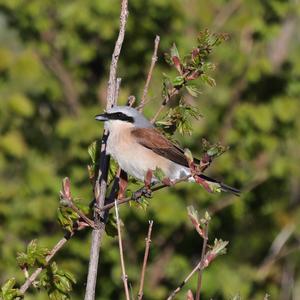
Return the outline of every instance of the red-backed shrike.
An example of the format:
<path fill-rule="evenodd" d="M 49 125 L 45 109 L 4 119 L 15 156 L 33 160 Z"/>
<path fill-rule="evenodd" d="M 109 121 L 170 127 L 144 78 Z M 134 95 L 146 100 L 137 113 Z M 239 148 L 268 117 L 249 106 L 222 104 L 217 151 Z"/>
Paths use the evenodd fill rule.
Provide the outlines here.
<path fill-rule="evenodd" d="M 96 120 L 106 122 L 107 128 L 109 132 L 107 143 L 107 153 L 111 155 L 117 162 L 122 169 L 130 175 L 140 180 L 145 181 L 149 171 L 153 172 L 156 168 L 160 168 L 168 179 L 172 182 L 173 181 L 191 175 L 191 171 L 188 160 L 181 148 L 173 143 L 164 136 L 140 113 L 136 109 L 126 106 L 116 106 L 103 113 L 96 116 Z M 215 189 L 218 189 L 238 195 L 239 190 L 224 184 L 203 174 L 197 174 L 188 178 L 188 181 L 202 181 L 202 185 L 208 187 L 213 185 Z M 156 178 L 152 177 L 152 182 L 157 182 Z M 195 164 L 199 163 L 199 160 L 194 159 Z"/>

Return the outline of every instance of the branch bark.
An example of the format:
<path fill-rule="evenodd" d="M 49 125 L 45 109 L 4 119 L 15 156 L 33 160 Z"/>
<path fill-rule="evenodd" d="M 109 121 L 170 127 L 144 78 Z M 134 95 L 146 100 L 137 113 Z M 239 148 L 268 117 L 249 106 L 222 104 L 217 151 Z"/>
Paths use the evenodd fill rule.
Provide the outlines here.
<path fill-rule="evenodd" d="M 100 248 L 105 229 L 105 224 L 106 212 L 94 209 L 94 221 L 97 228 L 93 230 L 90 254 L 89 268 L 87 280 L 87 284 L 85 296 L 84 300 L 95 300 L 95 294 L 97 276 Z M 118 61 L 125 35 L 125 30 L 128 14 L 128 0 L 122 0 L 121 6 L 119 34 L 113 51 L 110 69 L 108 85 L 107 91 L 106 110 L 115 105 L 118 92 L 116 89 L 120 82 L 118 84 L 116 77 Z M 95 187 L 95 205 L 100 209 L 104 206 L 107 183 L 107 176 L 108 172 L 109 158 L 106 154 L 106 143 L 108 135 L 107 129 L 105 127 L 102 140 L 100 163 L 100 168 L 98 174 L 98 178 Z"/>

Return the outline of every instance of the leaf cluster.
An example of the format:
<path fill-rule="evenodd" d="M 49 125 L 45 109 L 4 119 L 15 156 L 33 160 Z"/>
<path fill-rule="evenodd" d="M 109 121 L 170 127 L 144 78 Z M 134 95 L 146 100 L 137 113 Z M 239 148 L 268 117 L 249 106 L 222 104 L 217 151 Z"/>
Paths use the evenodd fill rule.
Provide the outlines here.
<path fill-rule="evenodd" d="M 43 288 L 48 292 L 49 299 L 62 300 L 66 300 L 71 299 L 70 293 L 72 290 L 72 285 L 76 283 L 74 276 L 69 272 L 63 270 L 59 268 L 55 262 L 53 262 L 47 267 L 38 283 L 38 287 Z"/>
<path fill-rule="evenodd" d="M 179 105 L 169 109 L 165 116 L 160 120 L 156 122 L 156 125 L 169 135 L 173 135 L 177 129 L 181 135 L 186 135 L 184 134 L 192 135 L 192 119 L 200 119 L 201 115 L 198 108 L 187 104 L 182 101 L 180 101 Z"/>
<path fill-rule="evenodd" d="M 15 288 L 16 280 L 15 278 L 12 278 L 8 280 L 1 286 L 0 300 L 8 300 L 19 299 L 23 298 L 23 297 L 20 292 L 19 289 Z"/>
<path fill-rule="evenodd" d="M 26 269 L 30 267 L 34 267 L 45 266 L 46 264 L 46 258 L 49 253 L 50 250 L 47 248 L 39 246 L 36 239 L 34 240 L 33 240 L 27 245 L 26 252 L 19 252 L 17 256 L 17 262 L 21 269 Z"/>

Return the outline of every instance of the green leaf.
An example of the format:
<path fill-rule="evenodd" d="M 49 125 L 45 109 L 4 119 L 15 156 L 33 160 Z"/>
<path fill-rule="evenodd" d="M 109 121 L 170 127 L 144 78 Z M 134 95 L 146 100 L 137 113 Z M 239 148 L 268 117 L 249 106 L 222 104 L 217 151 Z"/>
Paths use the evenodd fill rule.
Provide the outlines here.
<path fill-rule="evenodd" d="M 180 58 L 180 56 L 177 48 L 175 43 L 174 42 L 170 50 L 171 56 L 171 57 L 175 57 L 173 56 Z"/>
<path fill-rule="evenodd" d="M 70 208 L 66 206 L 60 206 L 57 213 L 58 221 L 62 228 L 68 231 L 68 232 L 72 232 L 73 230 L 73 225 L 79 218 L 79 217 L 76 212 L 75 212 Z"/>
<path fill-rule="evenodd" d="M 176 76 L 172 81 L 172 85 L 175 87 L 179 87 L 183 85 L 185 81 L 185 80 L 183 76 Z"/>
<path fill-rule="evenodd" d="M 58 268 L 58 266 L 54 261 L 51 265 L 47 266 L 46 270 L 43 274 L 39 282 L 39 286 L 46 290 L 50 299 L 60 300 L 64 300 L 71 299 L 69 294 L 72 290 L 72 285 L 77 282 L 74 277 L 71 273 Z"/>
<path fill-rule="evenodd" d="M 112 159 L 110 159 L 109 169 L 108 174 L 108 181 L 109 183 L 113 181 L 115 178 L 117 171 L 119 167 L 116 161 Z"/>
<path fill-rule="evenodd" d="M 214 242 L 213 249 L 212 247 L 211 253 L 217 256 L 217 255 L 221 255 L 226 253 L 226 246 L 227 246 L 229 242 L 228 241 L 224 241 L 221 239 L 215 239 Z"/>
<path fill-rule="evenodd" d="M 16 282 L 15 278 L 11 278 L 4 283 L 1 288 L 1 295 L 0 299 L 3 300 L 12 300 L 18 298 L 23 298 L 23 296 L 18 289 L 14 288 Z"/>
<path fill-rule="evenodd" d="M 162 169 L 158 167 L 156 167 L 156 168 L 153 172 L 154 177 L 157 178 L 161 183 L 166 177 L 166 176 Z"/>
<path fill-rule="evenodd" d="M 199 95 L 200 94 L 201 94 L 200 90 L 198 89 L 196 85 L 189 85 L 191 84 L 185 86 L 185 87 L 190 95 L 194 97 L 198 97 Z"/>
<path fill-rule="evenodd" d="M 46 264 L 46 257 L 49 253 L 50 250 L 44 247 L 41 247 L 37 245 L 37 240 L 32 240 L 28 245 L 26 251 L 27 252 L 24 252 L 18 253 L 17 257 L 17 261 L 20 267 L 22 268 L 26 267 L 41 266 L 45 266 Z"/>
<path fill-rule="evenodd" d="M 215 87 L 216 85 L 216 83 L 214 79 L 206 74 L 202 74 L 200 77 L 203 82 L 212 87 Z"/>
<path fill-rule="evenodd" d="M 206 139 L 202 139 L 202 145 L 203 153 L 207 153 L 210 157 L 217 157 L 221 155 L 226 152 L 229 148 L 228 146 L 224 146 L 219 143 L 212 144 L 208 141 Z"/>
<path fill-rule="evenodd" d="M 169 110 L 162 120 L 156 122 L 156 125 L 160 126 L 165 132 L 171 135 L 177 130 L 183 135 L 184 134 L 191 134 L 192 130 L 191 122 L 191 118 L 199 119 L 202 116 L 197 108 L 187 104 L 182 101 L 179 102 L 181 103 L 177 107 L 169 109 Z"/>
<path fill-rule="evenodd" d="M 96 162 L 97 145 L 98 144 L 97 141 L 95 141 L 91 143 L 88 148 L 88 153 L 91 159 L 93 164 L 97 163 Z"/>

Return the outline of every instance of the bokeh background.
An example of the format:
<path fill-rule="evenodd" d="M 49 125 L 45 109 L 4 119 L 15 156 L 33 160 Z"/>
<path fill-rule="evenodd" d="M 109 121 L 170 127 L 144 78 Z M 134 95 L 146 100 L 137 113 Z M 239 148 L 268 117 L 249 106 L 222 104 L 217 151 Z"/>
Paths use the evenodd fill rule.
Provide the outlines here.
<path fill-rule="evenodd" d="M 164 299 L 171 289 L 178 285 L 196 262 L 201 253 L 201 241 L 189 223 L 185 208 L 192 204 L 201 212 L 208 210 L 213 214 L 209 235 L 230 241 L 228 254 L 217 259 L 204 273 L 203 299 L 230 299 L 238 293 L 245 299 L 262 299 L 266 292 L 275 300 L 300 299 L 300 184 L 300 104 L 300 38 L 299 27 L 300 4 L 298 0 L 218 0 L 208 1 L 186 0 L 154 0 L 150 1 L 130 0 L 127 31 L 119 65 L 119 74 L 122 78 L 120 103 L 124 104 L 131 93 L 140 99 L 152 53 L 154 36 L 159 33 L 161 39 L 159 58 L 151 85 L 145 115 L 151 117 L 160 104 L 162 73 L 170 71 L 162 56 L 175 41 L 180 52 L 184 53 L 193 47 L 199 30 L 208 28 L 212 31 L 228 32 L 231 38 L 215 50 L 212 60 L 217 66 L 214 76 L 218 85 L 214 88 L 202 87 L 202 93 L 198 98 L 188 100 L 199 108 L 204 118 L 194 122 L 192 136 L 175 137 L 196 155 L 201 152 L 201 138 L 205 137 L 212 142 L 221 141 L 231 149 L 215 161 L 208 173 L 244 190 L 240 198 L 224 194 L 210 195 L 199 186 L 184 184 L 156 193 L 147 211 L 134 207 L 123 206 L 120 211 L 124 225 L 125 257 L 130 280 L 136 290 L 139 279 L 148 219 L 154 219 L 153 240 L 146 282 L 146 299 Z M 73 193 L 87 204 L 92 194 L 86 166 L 89 162 L 88 146 L 101 135 L 102 125 L 94 121 L 94 115 L 102 111 L 104 105 L 109 64 L 118 29 L 119 15 L 119 0 L 75 0 L 71 1 L 29 0 L 0 0 L 0 279 L 1 283 L 14 275 L 21 284 L 24 279 L 15 259 L 17 252 L 22 251 L 30 240 L 38 238 L 40 245 L 51 247 L 63 234 L 56 220 L 61 179 L 66 176 L 71 177 Z M 74 300 L 83 298 L 88 265 L 90 234 L 88 230 L 76 235 L 59 254 L 56 260 L 60 266 L 74 274 L 77 280 L 72 296 Z M 97 288 L 97 299 L 123 299 L 117 240 L 106 236 L 101 253 L 100 273 Z M 31 291 L 25 299 L 48 299 L 45 293 Z M 196 289 L 196 277 L 186 287 Z M 177 298 L 184 299 L 184 292 Z"/>

